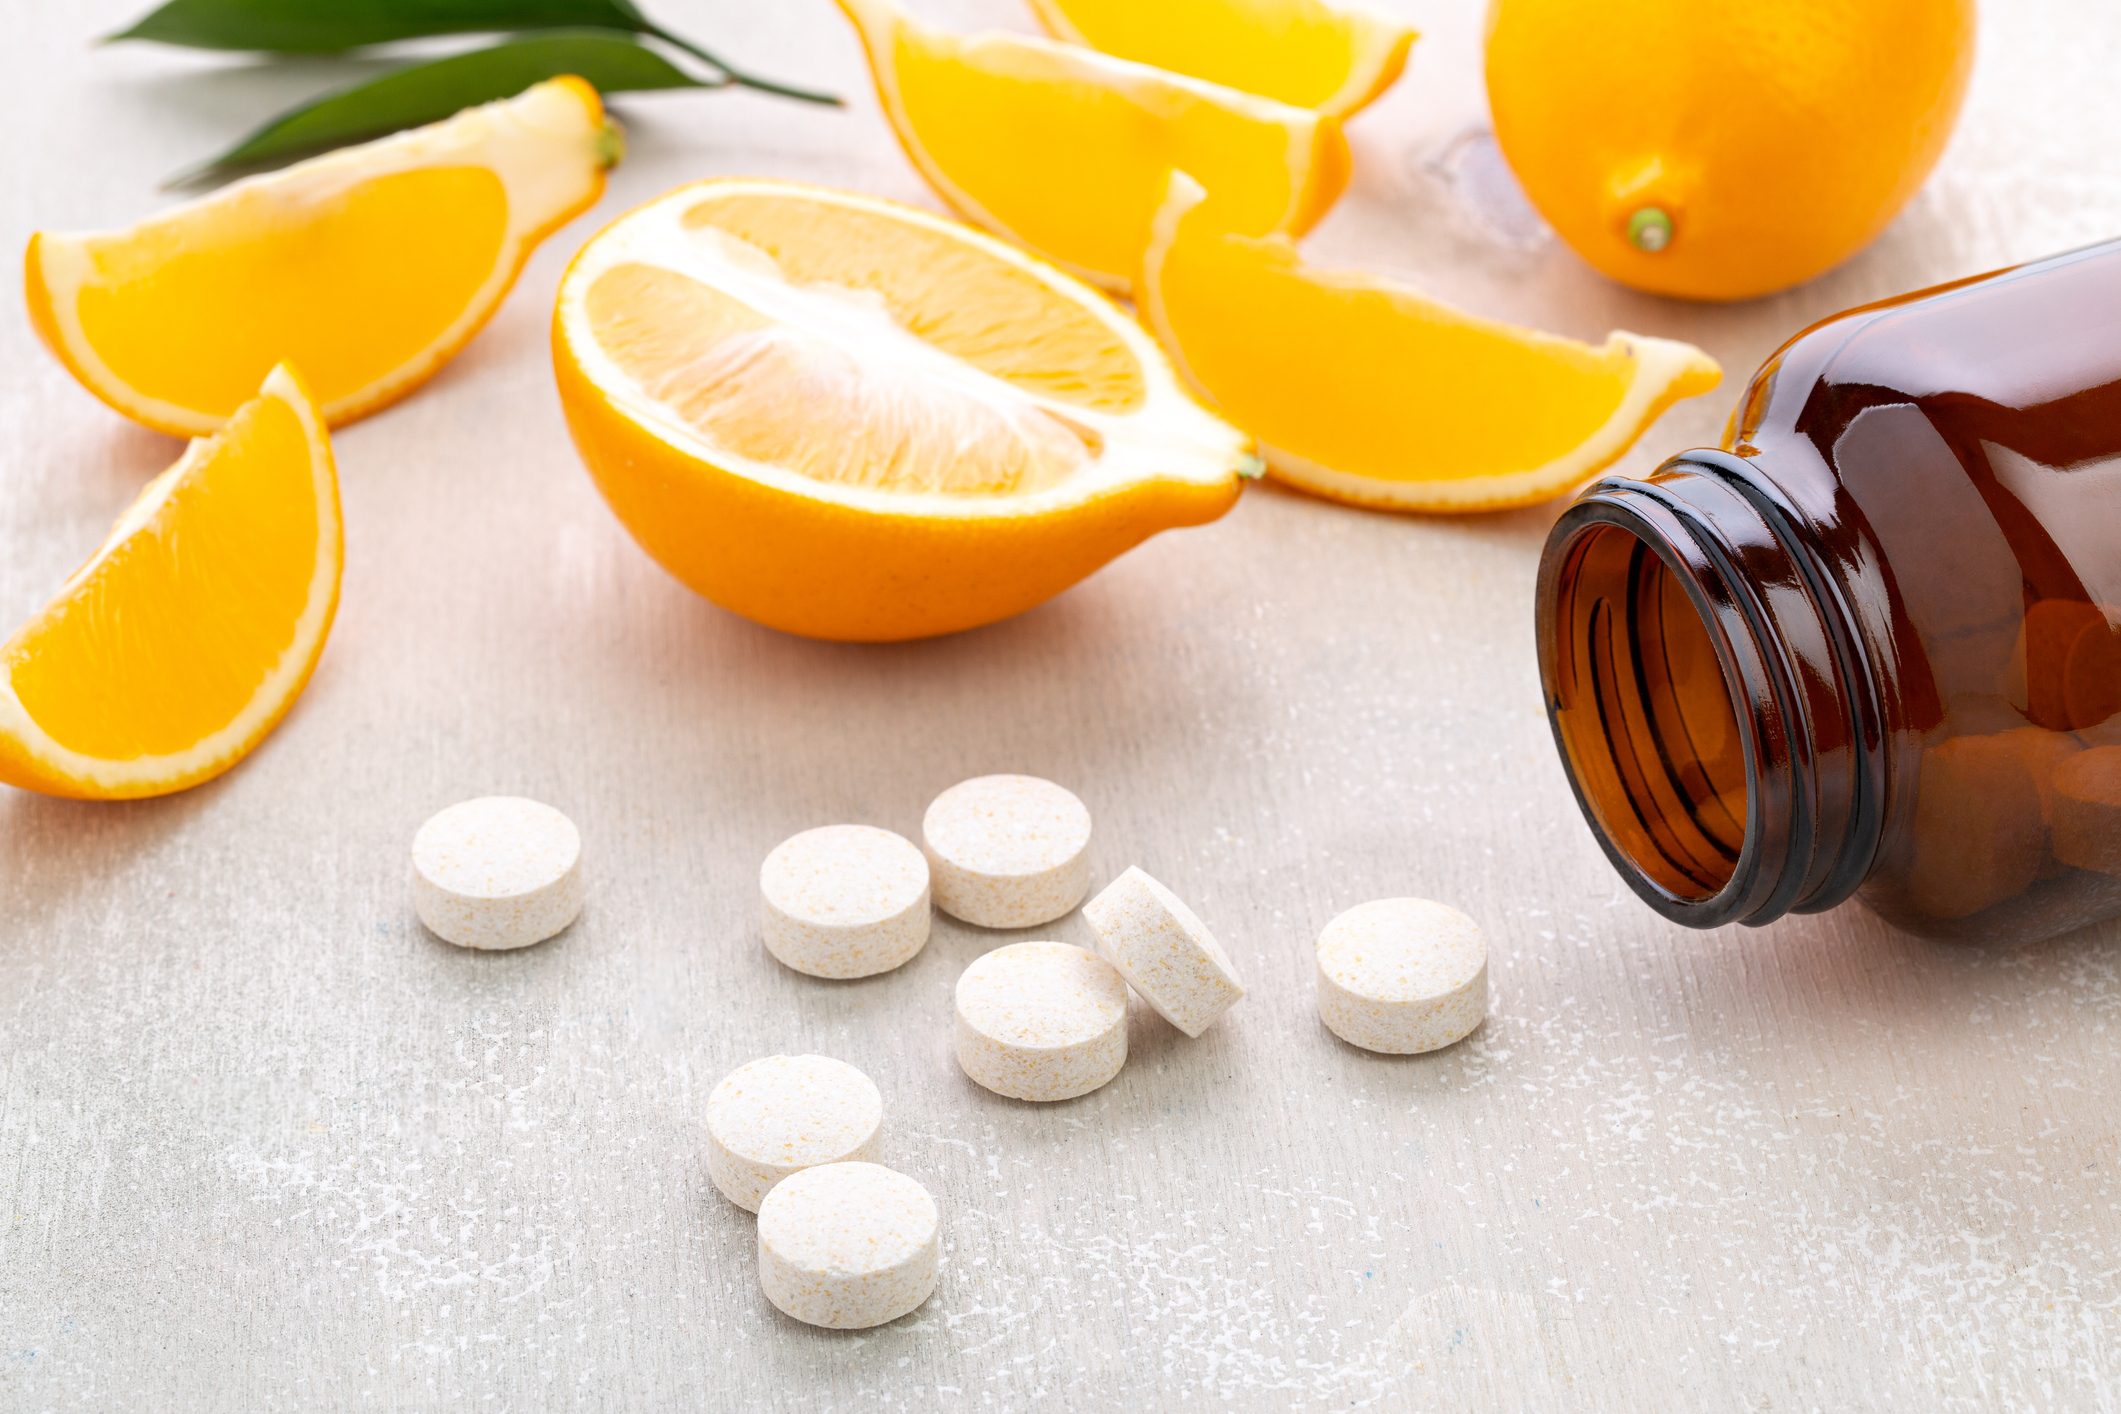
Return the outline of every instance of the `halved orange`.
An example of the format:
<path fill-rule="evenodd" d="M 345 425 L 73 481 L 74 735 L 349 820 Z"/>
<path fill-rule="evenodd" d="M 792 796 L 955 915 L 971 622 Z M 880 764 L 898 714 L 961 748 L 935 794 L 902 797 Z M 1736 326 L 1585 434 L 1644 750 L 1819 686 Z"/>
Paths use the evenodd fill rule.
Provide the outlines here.
<path fill-rule="evenodd" d="M 433 374 L 486 323 L 541 239 L 597 199 L 616 148 L 595 89 L 571 76 L 542 83 L 509 100 L 466 110 L 453 118 L 246 180 L 116 232 L 33 235 L 26 256 L 27 299 L 34 324 L 46 344 L 89 391 L 129 418 L 178 436 L 204 435 L 219 427 L 282 359 L 301 367 L 329 424 L 342 424 L 396 401 Z"/>
<path fill-rule="evenodd" d="M 329 633 L 338 600 L 343 553 L 337 484 L 329 439 L 319 410 L 292 369 L 282 364 L 215 436 L 193 442 L 180 459 L 145 488 L 100 547 L 47 605 L 0 647 L 0 781 L 54 795 L 110 799 L 166 794 L 219 775 L 247 755 L 281 720 L 307 683 Z"/>
<path fill-rule="evenodd" d="M 1134 273 L 1170 169 L 1188 169 L 1212 190 L 1219 218 L 1233 231 L 1303 233 L 1318 221 L 1346 187 L 1350 165 L 1349 148 L 1336 120 L 1310 111 L 1064 43 L 1004 33 L 959 36 L 920 23 L 891 0 L 839 0 L 861 34 L 885 115 L 914 165 L 945 200 L 966 217 L 1105 287 L 1123 291 Z"/>
<path fill-rule="evenodd" d="M 1236 501 L 1249 442 L 1193 401 L 1142 327 L 1098 293 L 1034 257 L 950 219 L 863 195 L 769 180 L 718 179 L 682 187 L 622 217 L 584 246 L 562 281 L 553 331 L 560 394 L 576 441 L 600 489 L 636 540 L 679 579 L 721 605 L 781 630 L 836 640 L 889 640 L 943 633 L 1001 619 L 1043 601 L 1159 530 L 1214 520 Z"/>
<path fill-rule="evenodd" d="M 1416 32 L 1396 19 L 1354 4 L 1311 0 L 1029 0 L 1042 25 L 1056 37 L 1116 55 L 1345 119 L 1374 100 L 1402 74 Z"/>
<path fill-rule="evenodd" d="M 1322 496 L 1391 510 L 1470 511 L 1526 504 L 1566 493 L 1620 456 L 1673 401 L 1714 388 L 1721 375 L 1716 362 L 1689 344 L 1616 332 L 1600 347 L 1465 314 L 1402 284 L 1355 272 L 1305 265 L 1289 239 L 1230 234 L 1215 217 L 1197 183 L 1177 173 L 1146 252 L 1137 297 L 1144 316 L 1184 375 L 1209 404 L 1262 441 L 1272 475 Z"/>

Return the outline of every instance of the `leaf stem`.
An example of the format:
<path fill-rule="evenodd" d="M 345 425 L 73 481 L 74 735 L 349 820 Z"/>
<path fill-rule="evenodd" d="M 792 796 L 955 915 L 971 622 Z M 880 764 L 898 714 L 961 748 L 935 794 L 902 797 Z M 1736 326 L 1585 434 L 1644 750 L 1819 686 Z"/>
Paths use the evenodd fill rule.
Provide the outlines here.
<path fill-rule="evenodd" d="M 836 95 L 802 88 L 748 73 L 695 43 L 651 21 L 645 21 L 640 32 L 671 45 L 718 70 L 732 84 L 797 100 L 831 106 L 842 106 L 843 100 Z"/>

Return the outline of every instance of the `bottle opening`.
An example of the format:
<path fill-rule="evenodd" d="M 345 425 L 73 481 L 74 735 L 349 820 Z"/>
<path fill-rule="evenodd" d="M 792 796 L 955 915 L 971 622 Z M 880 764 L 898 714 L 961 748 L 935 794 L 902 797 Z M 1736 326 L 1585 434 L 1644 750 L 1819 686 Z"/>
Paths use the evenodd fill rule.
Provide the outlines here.
<path fill-rule="evenodd" d="M 1746 742 L 1704 606 L 1696 604 L 1683 580 L 1646 542 L 1620 525 L 1591 524 L 1569 544 L 1554 583 L 1546 649 L 1555 729 L 1579 795 L 1610 852 L 1669 898 L 1685 903 L 1706 903 L 1731 885 L 1745 843 L 1749 798 Z"/>

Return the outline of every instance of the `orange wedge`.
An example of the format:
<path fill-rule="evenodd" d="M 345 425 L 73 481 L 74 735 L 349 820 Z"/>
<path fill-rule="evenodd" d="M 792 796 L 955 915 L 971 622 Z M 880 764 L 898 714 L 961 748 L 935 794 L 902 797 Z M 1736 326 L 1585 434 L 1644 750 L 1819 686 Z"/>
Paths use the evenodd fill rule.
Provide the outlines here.
<path fill-rule="evenodd" d="M 247 755 L 285 715 L 310 677 L 333 622 L 342 572 L 342 535 L 334 462 L 321 413 L 291 369 L 282 364 L 216 436 L 195 441 L 175 464 L 146 487 L 97 550 L 41 611 L 0 647 L 0 782 L 57 795 L 109 799 L 166 794 L 219 775 Z"/>
<path fill-rule="evenodd" d="M 1392 18 L 1355 5 L 1309 0 L 1029 0 L 1044 28 L 1060 39 L 1343 119 L 1371 103 L 1402 74 L 1416 31 Z"/>
<path fill-rule="evenodd" d="M 574 439 L 602 493 L 639 543 L 682 582 L 728 609 L 784 631 L 841 641 L 906 639 L 987 624 L 1040 603 L 1159 530 L 1211 521 L 1230 509 L 1251 459 L 1246 438 L 1199 407 L 1141 326 L 1098 293 L 1034 257 L 952 220 L 866 196 L 776 181 L 723 179 L 684 186 L 622 217 L 584 246 L 562 281 L 554 324 L 555 373 Z"/>
<path fill-rule="evenodd" d="M 176 436 L 215 431 L 283 358 L 301 367 L 331 425 L 353 420 L 401 398 L 434 373 L 485 324 L 541 238 L 595 201 L 616 147 L 595 90 L 579 79 L 562 77 L 444 121 L 249 179 L 118 232 L 33 235 L 25 261 L 31 319 L 47 345 L 87 389 L 127 417 Z"/>
<path fill-rule="evenodd" d="M 889 0 L 839 0 L 861 33 L 883 110 L 913 164 L 943 198 L 965 216 L 1108 288 L 1123 290 L 1134 273 L 1170 169 L 1193 172 L 1214 194 L 1218 217 L 1233 231 L 1302 233 L 1316 223 L 1346 186 L 1351 159 L 1338 123 L 1317 113 L 1063 43 L 1002 33 L 960 36 L 924 26 Z"/>
<path fill-rule="evenodd" d="M 1216 221 L 1198 184 L 1177 173 L 1146 250 L 1137 296 L 1143 315 L 1188 380 L 1211 405 L 1262 441 L 1272 475 L 1316 494 L 1357 504 L 1398 510 L 1471 511 L 1522 505 L 1564 494 L 1611 463 L 1674 401 L 1714 388 L 1721 370 L 1704 352 L 1684 343 L 1615 332 L 1599 347 L 1464 314 L 1399 284 L 1362 274 L 1308 267 L 1287 238 L 1231 235 Z"/>

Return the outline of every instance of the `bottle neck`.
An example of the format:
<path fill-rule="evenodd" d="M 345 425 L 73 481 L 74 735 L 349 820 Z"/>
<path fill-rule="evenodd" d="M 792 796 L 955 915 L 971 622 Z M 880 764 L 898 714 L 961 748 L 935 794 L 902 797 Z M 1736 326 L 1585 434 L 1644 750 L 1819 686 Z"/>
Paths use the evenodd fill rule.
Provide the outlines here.
<path fill-rule="evenodd" d="M 1550 533 L 1538 577 L 1539 651 L 1550 720 L 1575 793 L 1605 852 L 1639 895 L 1668 918 L 1696 927 L 1767 923 L 1789 912 L 1822 910 L 1848 898 L 1868 874 L 1882 838 L 1886 767 L 1878 682 L 1855 617 L 1812 524 L 1752 460 L 1702 449 L 1672 459 L 1647 481 L 1604 478 L 1572 503 Z"/>

